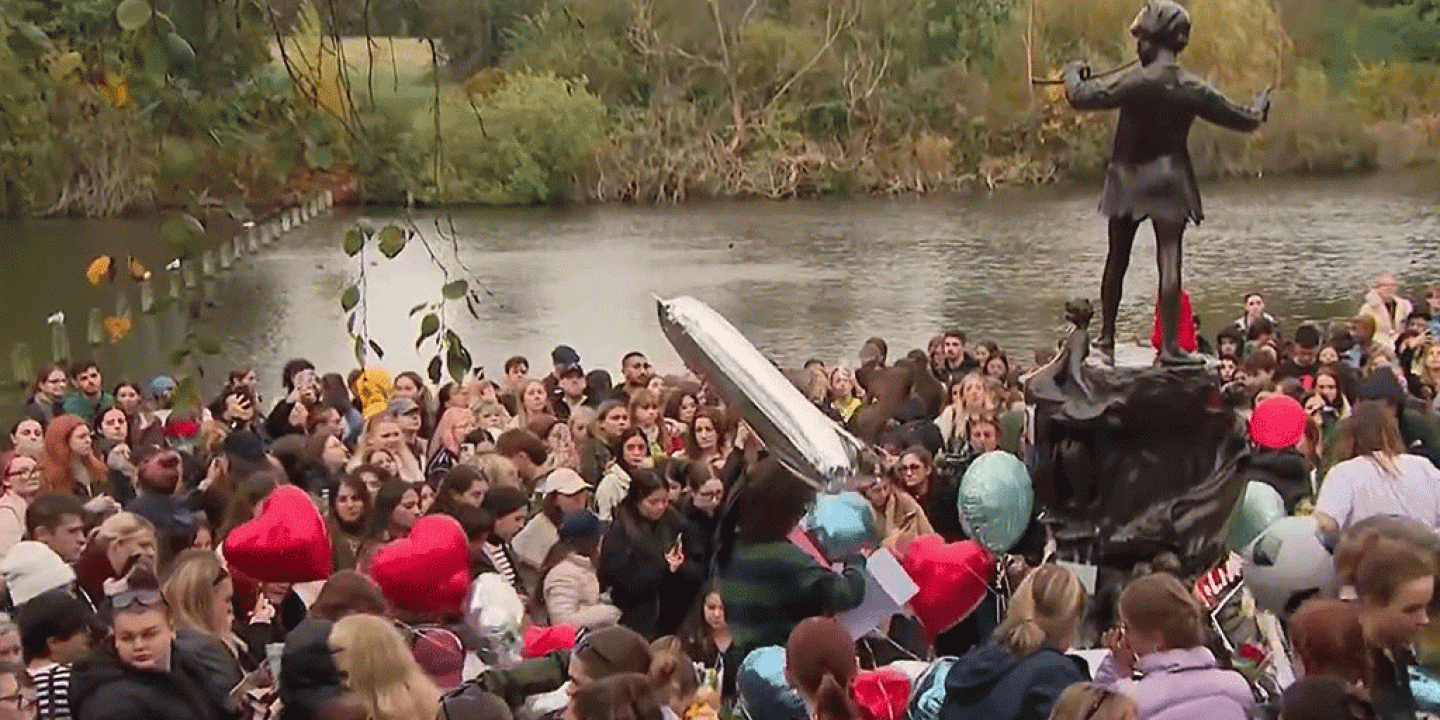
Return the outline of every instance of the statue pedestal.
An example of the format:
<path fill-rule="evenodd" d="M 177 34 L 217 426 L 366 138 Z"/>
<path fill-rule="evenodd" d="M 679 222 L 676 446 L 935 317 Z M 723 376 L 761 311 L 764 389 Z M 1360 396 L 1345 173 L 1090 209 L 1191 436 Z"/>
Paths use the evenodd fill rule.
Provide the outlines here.
<path fill-rule="evenodd" d="M 1224 541 L 1229 519 L 1244 487 L 1237 472 L 1248 451 L 1242 426 L 1234 412 L 1222 403 L 1216 366 L 1165 368 L 1147 366 L 1106 368 L 1061 359 L 1027 383 L 1027 399 L 1033 407 L 1033 452 L 1030 461 L 1038 508 L 1056 540 L 1059 559 L 1087 563 L 1128 574 L 1136 563 L 1152 561 L 1158 553 L 1173 552 L 1180 558 L 1183 572 L 1190 578 L 1213 567 L 1224 557 Z"/>

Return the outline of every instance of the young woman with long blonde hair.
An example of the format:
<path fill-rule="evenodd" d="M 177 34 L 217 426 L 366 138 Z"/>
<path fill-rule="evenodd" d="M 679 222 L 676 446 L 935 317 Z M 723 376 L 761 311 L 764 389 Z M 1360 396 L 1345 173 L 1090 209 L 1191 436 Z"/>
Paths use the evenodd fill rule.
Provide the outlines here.
<path fill-rule="evenodd" d="M 441 691 L 418 665 L 398 630 L 387 619 L 367 614 L 353 614 L 336 621 L 328 640 L 335 663 L 347 687 L 363 704 L 370 720 L 433 720 L 437 715 L 440 705 Z"/>

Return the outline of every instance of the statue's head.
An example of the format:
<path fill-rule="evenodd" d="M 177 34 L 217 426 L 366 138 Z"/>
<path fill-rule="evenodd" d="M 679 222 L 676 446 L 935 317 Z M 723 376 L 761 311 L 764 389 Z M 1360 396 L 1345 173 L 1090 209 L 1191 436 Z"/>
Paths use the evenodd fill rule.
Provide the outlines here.
<path fill-rule="evenodd" d="M 1078 327 L 1087 327 L 1092 318 L 1094 312 L 1092 302 L 1087 298 L 1073 298 L 1065 304 L 1066 320 Z"/>
<path fill-rule="evenodd" d="M 1185 8 L 1172 0 L 1148 0 L 1129 26 L 1129 31 L 1137 40 L 1137 49 L 1143 62 L 1148 64 L 1153 59 L 1160 49 L 1166 49 L 1179 54 L 1188 44 L 1191 28 L 1190 18 Z"/>

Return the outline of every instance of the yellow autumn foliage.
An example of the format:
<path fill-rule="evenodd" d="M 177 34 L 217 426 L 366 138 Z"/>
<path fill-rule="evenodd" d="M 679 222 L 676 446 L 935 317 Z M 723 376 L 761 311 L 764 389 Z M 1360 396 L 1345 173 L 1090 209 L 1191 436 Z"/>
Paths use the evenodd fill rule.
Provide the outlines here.
<path fill-rule="evenodd" d="M 334 116 L 341 118 L 347 117 L 351 109 L 349 95 L 342 89 L 340 60 L 341 54 L 337 50 L 334 38 L 325 34 L 319 13 L 311 2 L 306 0 L 301 6 L 293 32 L 284 40 L 283 55 L 288 61 L 301 94 Z"/>

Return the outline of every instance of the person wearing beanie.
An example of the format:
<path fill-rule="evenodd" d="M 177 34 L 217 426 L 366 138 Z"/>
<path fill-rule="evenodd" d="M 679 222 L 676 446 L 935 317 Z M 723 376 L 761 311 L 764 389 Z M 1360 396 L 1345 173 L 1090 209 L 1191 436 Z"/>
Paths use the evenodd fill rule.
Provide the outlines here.
<path fill-rule="evenodd" d="M 13 603 L 18 608 L 33 598 L 47 591 L 68 586 L 75 581 L 76 575 L 72 567 L 47 545 L 36 541 L 21 541 L 14 546 L 0 565 L 0 571 L 4 576 Z"/>
<path fill-rule="evenodd" d="M 1434 416 L 1420 408 L 1413 407 L 1410 403 L 1410 398 L 1393 372 L 1383 368 L 1379 371 L 1374 372 L 1362 381 L 1357 390 L 1357 402 L 1376 400 L 1383 401 L 1396 418 L 1406 453 L 1427 457 L 1435 466 L 1440 467 L 1440 429 Z M 1347 419 L 1342 422 L 1353 422 Z"/>
<path fill-rule="evenodd" d="M 581 369 L 581 360 L 579 354 L 571 347 L 567 345 L 557 345 L 551 353 L 552 371 L 545 376 L 542 381 L 548 397 L 554 400 L 563 396 L 559 386 L 560 379 L 565 376 L 569 371 Z"/>
<path fill-rule="evenodd" d="M 515 559 L 509 543 L 526 524 L 529 497 L 522 491 L 511 487 L 496 487 L 488 490 L 480 508 L 490 515 L 491 525 L 484 535 L 481 545 L 482 555 L 476 562 L 478 572 L 494 572 L 499 574 L 511 584 L 522 598 L 529 596 L 520 580 Z"/>
<path fill-rule="evenodd" d="M 595 565 L 603 529 L 599 518 L 590 510 L 582 508 L 565 513 L 558 534 L 559 540 L 549 553 L 543 566 L 544 572 L 540 585 L 540 597 L 552 625 L 566 624 L 581 628 L 595 628 L 613 624 L 619 621 L 622 612 L 613 605 L 601 600 L 601 589 Z"/>

